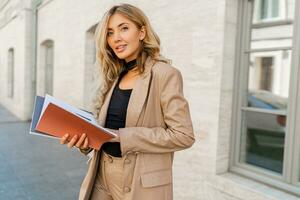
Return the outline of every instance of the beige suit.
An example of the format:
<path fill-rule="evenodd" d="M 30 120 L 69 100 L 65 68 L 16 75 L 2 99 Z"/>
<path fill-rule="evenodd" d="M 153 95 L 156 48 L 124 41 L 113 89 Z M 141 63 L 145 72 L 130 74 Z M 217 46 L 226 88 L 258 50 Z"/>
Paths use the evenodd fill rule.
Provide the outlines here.
<path fill-rule="evenodd" d="M 183 95 L 183 85 L 181 73 L 175 68 L 162 61 L 155 61 L 149 58 L 145 62 L 145 70 L 136 82 L 129 101 L 127 112 L 126 127 L 119 129 L 122 155 L 126 157 L 126 161 L 124 165 L 124 200 L 173 200 L 172 181 L 172 172 L 173 152 L 190 147 L 194 142 L 194 134 L 188 104 Z M 81 186 L 79 200 L 89 200 L 94 183 L 101 153 L 95 150 L 93 156 L 90 162 L 87 174 Z M 115 82 L 108 93 L 100 112 L 99 119 L 99 124 L 104 125 L 107 111 L 111 95 L 116 82 Z"/>

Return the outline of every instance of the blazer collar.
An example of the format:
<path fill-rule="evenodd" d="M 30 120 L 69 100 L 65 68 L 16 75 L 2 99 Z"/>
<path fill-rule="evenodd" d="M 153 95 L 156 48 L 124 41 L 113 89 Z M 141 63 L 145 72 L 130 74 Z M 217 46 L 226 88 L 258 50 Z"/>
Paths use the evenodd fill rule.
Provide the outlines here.
<path fill-rule="evenodd" d="M 126 118 L 126 127 L 131 127 L 136 126 L 140 115 L 144 104 L 147 98 L 152 75 L 151 71 L 153 64 L 154 66 L 155 61 L 149 57 L 148 57 L 145 62 L 145 69 L 144 71 L 136 81 L 133 88 L 128 104 Z M 106 117 L 109 104 L 113 91 L 117 83 L 117 80 L 115 80 L 108 92 L 105 99 L 101 109 L 100 111 L 99 118 L 98 120 L 101 126 L 104 126 L 105 124 Z"/>

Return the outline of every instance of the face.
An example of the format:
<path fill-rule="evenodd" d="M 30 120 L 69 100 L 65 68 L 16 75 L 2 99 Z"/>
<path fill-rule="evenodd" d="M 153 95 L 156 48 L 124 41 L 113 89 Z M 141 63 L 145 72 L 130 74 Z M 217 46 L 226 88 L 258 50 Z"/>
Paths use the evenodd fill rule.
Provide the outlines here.
<path fill-rule="evenodd" d="M 145 29 L 143 26 L 140 30 L 133 22 L 119 14 L 116 13 L 111 16 L 108 22 L 107 39 L 108 44 L 110 47 L 114 52 L 119 59 L 123 59 L 127 62 L 136 59 L 139 52 L 140 41 L 144 39 L 145 35 Z"/>

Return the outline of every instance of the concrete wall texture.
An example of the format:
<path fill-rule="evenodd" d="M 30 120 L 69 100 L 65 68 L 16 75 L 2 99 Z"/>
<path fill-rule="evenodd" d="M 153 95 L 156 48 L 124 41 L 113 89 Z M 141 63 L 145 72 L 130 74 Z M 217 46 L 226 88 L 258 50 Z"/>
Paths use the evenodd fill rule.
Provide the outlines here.
<path fill-rule="evenodd" d="M 157 0 L 147 1 L 129 0 L 128 3 L 138 6 L 145 12 L 162 42 L 162 54 L 171 59 L 173 63 L 182 73 L 184 81 L 184 89 L 185 95 L 189 102 L 196 136 L 196 142 L 192 148 L 175 154 L 174 169 L 174 199 L 179 200 L 185 199 L 192 200 L 235 200 L 239 199 L 248 200 L 290 200 L 299 198 L 276 189 L 229 172 L 229 165 L 233 88 L 238 6 L 239 0 L 184 0 L 161 1 Z M 35 86 L 33 61 L 35 53 L 37 62 L 36 69 L 36 94 L 43 95 L 43 62 L 42 43 L 48 40 L 54 41 L 53 72 L 53 95 L 75 106 L 86 107 L 85 98 L 89 98 L 84 91 L 85 72 L 88 66 L 86 60 L 92 45 L 87 45 L 87 31 L 99 21 L 106 10 L 113 5 L 122 2 L 118 0 L 112 1 L 104 0 L 100 1 L 62 0 L 45 0 L 37 7 L 37 30 L 32 22 L 33 12 L 31 1 L 2 1 L 0 33 L 0 103 L 21 119 L 26 120 L 30 119 Z M 7 52 L 12 46 L 15 50 L 15 95 L 13 99 L 7 97 Z M 37 40 L 36 45 L 31 41 L 36 30 Z M 15 13 L 15 17 L 11 17 L 6 13 Z"/>

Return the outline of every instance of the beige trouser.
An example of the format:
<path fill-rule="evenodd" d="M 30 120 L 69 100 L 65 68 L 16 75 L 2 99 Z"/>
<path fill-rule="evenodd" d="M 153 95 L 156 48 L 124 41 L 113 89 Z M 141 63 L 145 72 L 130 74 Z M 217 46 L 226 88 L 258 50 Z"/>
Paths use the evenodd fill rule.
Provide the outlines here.
<path fill-rule="evenodd" d="M 123 198 L 123 170 L 124 158 L 120 158 L 111 156 L 102 151 L 101 158 L 94 186 L 92 190 L 91 198 L 89 199 L 94 200 L 122 200 Z"/>

